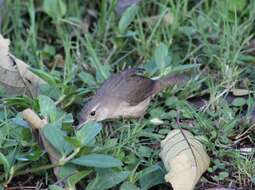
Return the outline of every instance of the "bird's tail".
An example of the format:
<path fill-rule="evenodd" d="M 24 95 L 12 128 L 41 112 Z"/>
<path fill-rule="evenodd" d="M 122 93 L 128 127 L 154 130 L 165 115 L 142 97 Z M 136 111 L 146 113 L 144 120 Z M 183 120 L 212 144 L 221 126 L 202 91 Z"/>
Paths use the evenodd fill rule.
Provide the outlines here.
<path fill-rule="evenodd" d="M 155 90 L 155 94 L 161 91 L 170 86 L 177 85 L 175 84 L 180 85 L 185 84 L 189 79 L 189 77 L 179 74 L 181 75 L 177 75 L 167 76 L 163 77 L 157 80 L 156 81 Z"/>

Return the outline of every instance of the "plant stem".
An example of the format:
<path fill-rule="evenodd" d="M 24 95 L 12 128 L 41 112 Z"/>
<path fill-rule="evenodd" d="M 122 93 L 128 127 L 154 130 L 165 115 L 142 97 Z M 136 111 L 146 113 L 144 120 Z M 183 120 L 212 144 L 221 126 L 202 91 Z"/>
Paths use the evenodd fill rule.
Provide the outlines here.
<path fill-rule="evenodd" d="M 24 175 L 30 173 L 38 172 L 41 171 L 50 169 L 60 166 L 60 164 L 58 163 L 54 164 L 50 164 L 38 167 L 38 168 L 29 169 L 27 170 L 19 171 L 15 172 L 13 176 L 16 177 L 14 176 Z"/>

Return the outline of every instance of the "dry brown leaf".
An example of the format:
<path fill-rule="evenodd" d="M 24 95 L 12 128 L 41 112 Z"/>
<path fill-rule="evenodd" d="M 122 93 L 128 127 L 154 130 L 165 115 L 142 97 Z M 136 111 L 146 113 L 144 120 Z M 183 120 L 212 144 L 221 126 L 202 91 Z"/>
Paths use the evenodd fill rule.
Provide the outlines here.
<path fill-rule="evenodd" d="M 48 64 L 46 65 L 50 68 L 59 67 L 59 68 L 63 68 L 64 66 L 65 61 L 62 55 L 61 54 L 57 54 L 55 57 L 53 62 L 51 62 Z"/>
<path fill-rule="evenodd" d="M 201 143 L 197 140 L 195 138 L 190 132 L 183 130 L 183 134 L 179 129 L 175 129 L 170 132 L 167 136 L 161 143 L 161 151 L 160 156 L 168 172 L 165 176 L 165 181 L 170 182 L 174 190 L 191 190 L 193 189 L 203 173 L 207 170 L 209 166 L 210 160 L 208 156 Z"/>
<path fill-rule="evenodd" d="M 22 116 L 28 123 L 29 121 L 29 123 L 33 129 L 42 129 L 44 126 L 45 125 L 47 124 L 47 120 L 42 120 L 34 111 L 30 109 L 27 109 L 22 112 Z"/>
<path fill-rule="evenodd" d="M 243 96 L 251 94 L 249 93 L 251 92 L 247 89 L 232 89 L 231 92 L 232 92 L 234 96 Z"/>
<path fill-rule="evenodd" d="M 40 118 L 34 111 L 30 109 L 27 109 L 22 112 L 22 117 L 30 124 L 32 128 L 38 130 L 39 132 L 40 139 L 42 139 L 43 146 L 46 151 L 48 154 L 52 164 L 57 164 L 59 161 L 61 157 L 59 154 L 49 142 L 47 141 L 42 132 L 42 128 L 48 123 L 46 119 L 40 119 Z M 54 173 L 57 178 L 59 177 L 59 168 L 54 168 Z"/>
<path fill-rule="evenodd" d="M 167 11 L 162 18 L 162 15 L 157 15 L 141 19 L 141 22 L 143 22 L 147 23 L 151 25 L 155 25 L 161 18 L 162 20 L 162 24 L 166 25 L 167 26 L 173 24 L 174 20 L 174 18 L 173 14 L 169 11 Z"/>
<path fill-rule="evenodd" d="M 173 24 L 174 20 L 174 17 L 172 13 L 168 11 L 165 15 L 164 14 L 163 20 L 166 25 L 170 25 Z"/>
<path fill-rule="evenodd" d="M 39 83 L 40 84 L 44 83 L 44 81 L 38 77 L 29 70 L 29 66 L 22 61 L 18 59 L 14 56 L 9 53 L 9 46 L 10 42 L 8 39 L 4 39 L 0 33 L 0 85 L 4 87 L 5 90 L 7 95 L 21 95 L 25 94 L 29 95 L 33 97 L 37 96 L 39 87 Z"/>

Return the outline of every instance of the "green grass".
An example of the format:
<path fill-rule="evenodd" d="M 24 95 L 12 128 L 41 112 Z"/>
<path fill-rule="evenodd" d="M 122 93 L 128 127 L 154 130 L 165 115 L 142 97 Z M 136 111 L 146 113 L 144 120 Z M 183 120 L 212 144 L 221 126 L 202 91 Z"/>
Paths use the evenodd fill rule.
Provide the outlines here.
<path fill-rule="evenodd" d="M 28 0 L 24 1 L 6 1 L 1 15 L 2 19 L 1 34 L 11 40 L 11 53 L 33 67 L 33 72 L 47 81 L 47 84 L 41 87 L 40 97 L 36 99 L 25 97 L 9 97 L 3 93 L 0 100 L 0 175 L 0 181 L 10 187 L 16 186 L 30 177 L 24 186 L 36 186 L 38 181 L 44 188 L 56 183 L 50 164 L 47 154 L 39 145 L 29 126 L 21 118 L 20 112 L 26 108 L 32 108 L 41 116 L 49 117 L 50 124 L 55 127 L 56 132 L 62 140 L 60 145 L 55 141 L 55 145 L 66 161 L 61 170 L 61 176 L 66 184 L 75 171 L 80 171 L 77 175 L 84 176 L 81 180 L 76 176 L 78 189 L 82 187 L 89 189 L 120 188 L 118 181 L 130 186 L 145 189 L 162 182 L 165 172 L 159 157 L 160 148 L 159 143 L 171 129 L 177 128 L 176 120 L 177 112 L 180 111 L 181 127 L 190 131 L 201 139 L 211 159 L 210 169 L 204 174 L 196 189 L 219 186 L 246 189 L 255 188 L 255 145 L 254 123 L 250 122 L 255 104 L 254 100 L 255 60 L 253 56 L 244 52 L 254 35 L 255 2 L 251 0 L 224 0 L 220 1 L 200 0 L 153 0 L 143 1 L 137 6 L 131 8 L 120 17 L 116 13 L 115 9 L 117 1 L 84 1 L 58 0 L 56 4 L 50 4 L 51 0 L 37 1 Z M 85 134 L 75 134 L 71 126 L 78 115 L 84 100 L 92 94 L 109 75 L 128 67 L 144 67 L 148 76 L 155 77 L 170 73 L 186 73 L 192 78 L 185 87 L 173 87 L 155 97 L 149 108 L 146 117 L 138 120 L 118 120 L 102 123 L 103 127 L 92 144 L 77 142 L 84 138 Z M 67 156 L 73 153 L 76 158 L 94 153 L 99 154 L 106 154 L 119 160 L 125 165 L 104 169 L 96 169 L 92 167 L 71 165 Z M 232 102 L 226 101 L 232 90 L 240 88 L 249 89 L 251 93 Z M 207 99 L 207 104 L 200 111 L 191 105 L 190 98 Z M 160 125 L 154 125 L 149 121 L 157 117 L 165 122 Z M 40 166 L 41 170 L 29 175 L 24 168 L 34 170 Z M 166 184 L 156 188 L 169 189 L 169 185 Z M 57 59 L 64 61 L 64 64 L 57 64 Z M 52 134 L 45 129 L 46 136 Z M 245 148 L 250 148 L 248 152 L 244 153 Z M 167 21 L 166 14 L 171 17 Z M 111 176 L 113 180 L 107 180 Z"/>

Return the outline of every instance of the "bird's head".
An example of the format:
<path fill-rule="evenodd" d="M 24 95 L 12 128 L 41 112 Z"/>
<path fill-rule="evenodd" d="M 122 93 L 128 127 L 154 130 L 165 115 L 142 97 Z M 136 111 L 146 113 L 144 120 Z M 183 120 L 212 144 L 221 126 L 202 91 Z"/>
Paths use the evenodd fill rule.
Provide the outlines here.
<path fill-rule="evenodd" d="M 79 122 L 80 124 L 89 122 L 90 121 L 101 121 L 106 119 L 109 118 L 109 109 L 106 102 L 102 100 L 102 98 L 95 96 L 94 96 L 86 103 L 81 112 L 80 116 L 80 120 Z"/>

